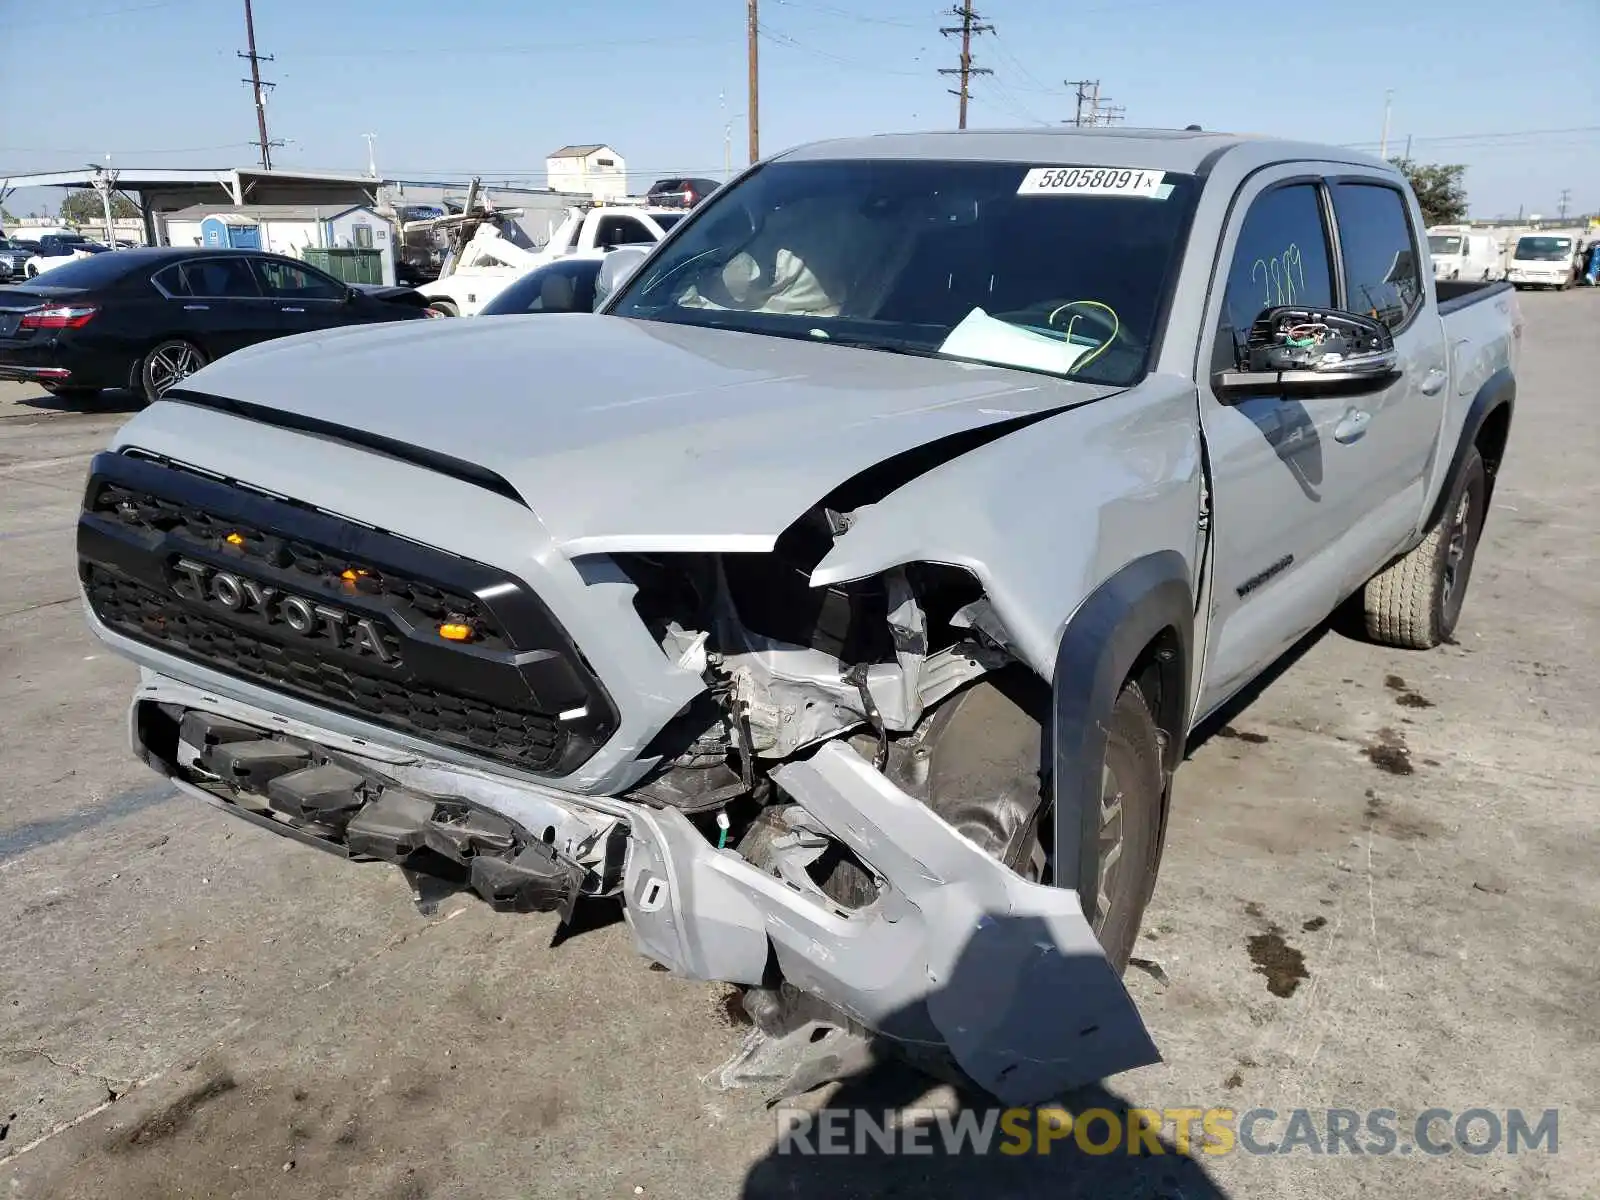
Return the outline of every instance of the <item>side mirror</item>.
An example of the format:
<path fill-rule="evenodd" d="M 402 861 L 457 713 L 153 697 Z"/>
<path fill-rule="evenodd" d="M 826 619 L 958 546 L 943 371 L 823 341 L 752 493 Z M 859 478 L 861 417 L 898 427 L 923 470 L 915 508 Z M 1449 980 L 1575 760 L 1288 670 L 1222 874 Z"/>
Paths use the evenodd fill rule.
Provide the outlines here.
<path fill-rule="evenodd" d="M 1266 309 L 1253 324 L 1237 370 L 1216 372 L 1212 380 L 1213 391 L 1227 403 L 1251 395 L 1273 394 L 1294 395 L 1353 394 L 1378 390 L 1391 384 L 1401 373 L 1391 331 L 1382 321 L 1357 313 L 1283 306 Z"/>
<path fill-rule="evenodd" d="M 651 248 L 635 245 L 624 245 L 608 251 L 596 277 L 595 292 L 595 307 L 596 311 L 636 272 L 651 252 Z"/>

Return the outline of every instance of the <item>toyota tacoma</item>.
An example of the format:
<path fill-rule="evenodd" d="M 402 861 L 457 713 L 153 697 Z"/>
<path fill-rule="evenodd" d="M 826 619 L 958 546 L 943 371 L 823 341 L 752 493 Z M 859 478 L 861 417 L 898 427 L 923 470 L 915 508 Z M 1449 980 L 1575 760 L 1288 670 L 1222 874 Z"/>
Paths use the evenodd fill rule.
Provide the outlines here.
<path fill-rule="evenodd" d="M 1192 731 L 1342 605 L 1381 643 L 1423 651 L 1454 630 L 1510 429 L 1521 320 L 1511 285 L 1436 281 L 1416 200 L 1392 165 L 1345 149 L 1201 132 L 1071 130 L 892 135 L 806 145 L 749 168 L 648 251 L 614 251 L 598 312 L 317 332 L 257 346 L 208 365 L 128 422 L 92 464 L 76 546 L 92 630 L 142 669 L 129 720 L 135 753 L 185 793 L 265 829 L 348 856 L 441 877 L 507 911 L 557 911 L 616 896 L 640 953 L 683 977 L 731 982 L 772 1045 L 866 1039 L 1021 1104 L 1156 1059 L 1157 1051 L 1121 981 L 1163 853 L 1173 781 Z"/>

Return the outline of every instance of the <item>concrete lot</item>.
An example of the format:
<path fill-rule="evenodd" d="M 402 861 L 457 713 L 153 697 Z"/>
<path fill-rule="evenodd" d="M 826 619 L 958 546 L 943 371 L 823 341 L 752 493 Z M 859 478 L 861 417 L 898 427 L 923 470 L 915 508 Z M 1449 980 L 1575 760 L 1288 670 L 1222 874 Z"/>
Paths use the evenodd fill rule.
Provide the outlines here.
<path fill-rule="evenodd" d="M 1405 1124 L 1424 1108 L 1559 1109 L 1559 1153 L 1425 1156 L 1091 1157 L 1058 1148 L 1048 1158 L 775 1157 L 773 1120 L 757 1092 L 716 1092 L 704 1081 L 740 1044 L 720 990 L 648 970 L 617 923 L 553 942 L 554 918 L 498 915 L 458 897 L 424 917 L 391 867 L 351 867 L 173 796 L 127 754 L 122 717 L 134 674 L 85 633 L 75 592 L 71 532 L 86 460 L 124 415 L 115 398 L 81 412 L 27 388 L 0 384 L 0 1075 L 0 1194 L 19 1197 L 810 1197 L 885 1196 L 1388 1197 L 1589 1196 L 1600 1173 L 1600 1018 L 1596 1017 L 1600 686 L 1593 669 L 1600 612 L 1598 292 L 1522 296 L 1529 328 L 1517 424 L 1457 644 L 1425 655 L 1383 650 L 1326 634 L 1180 773 L 1165 868 L 1128 983 L 1167 1059 L 1075 1101 L 1154 1107 L 1395 1108 Z M 917 1101 L 927 1086 L 901 1072 L 847 1084 L 833 1103 L 882 1107 Z"/>

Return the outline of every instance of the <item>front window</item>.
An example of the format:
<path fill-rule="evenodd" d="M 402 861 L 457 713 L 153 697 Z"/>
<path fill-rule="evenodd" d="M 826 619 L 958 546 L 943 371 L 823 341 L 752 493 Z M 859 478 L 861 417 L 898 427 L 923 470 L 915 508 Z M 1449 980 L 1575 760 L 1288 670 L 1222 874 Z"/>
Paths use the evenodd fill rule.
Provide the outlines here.
<path fill-rule="evenodd" d="M 1460 256 L 1463 252 L 1461 236 L 1441 235 L 1429 235 L 1428 240 L 1430 252 L 1434 257 Z"/>
<path fill-rule="evenodd" d="M 264 291 L 275 299 L 310 300 L 341 300 L 348 290 L 332 279 L 298 265 L 278 259 L 252 259 L 251 263 Z"/>
<path fill-rule="evenodd" d="M 931 161 L 779 162 L 714 195 L 700 215 L 625 287 L 609 311 L 615 315 L 986 363 L 1117 385 L 1132 383 L 1144 374 L 1167 293 L 1171 288 L 1197 190 L 1193 177 L 1110 167 L 1036 167 L 1029 164 Z"/>
<path fill-rule="evenodd" d="M 1524 237 L 1519 239 L 1514 256 L 1517 260 L 1546 261 L 1562 261 L 1572 256 L 1572 241 L 1567 238 L 1545 237 Z"/>

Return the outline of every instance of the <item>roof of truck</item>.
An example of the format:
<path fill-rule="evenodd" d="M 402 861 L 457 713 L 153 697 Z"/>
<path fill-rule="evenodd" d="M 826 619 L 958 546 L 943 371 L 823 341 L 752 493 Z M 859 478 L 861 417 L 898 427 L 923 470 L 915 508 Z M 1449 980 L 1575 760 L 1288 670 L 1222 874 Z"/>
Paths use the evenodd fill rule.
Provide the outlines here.
<path fill-rule="evenodd" d="M 1340 162 L 1392 171 L 1391 166 L 1374 156 L 1345 148 L 1245 134 L 1184 129 L 1090 128 L 1066 126 L 886 134 L 811 143 L 774 157 L 789 161 L 853 158 L 945 159 L 1073 165 L 1101 165 L 1168 170 L 1192 175 L 1224 154 L 1238 150 L 1265 161 L 1303 159 Z"/>

